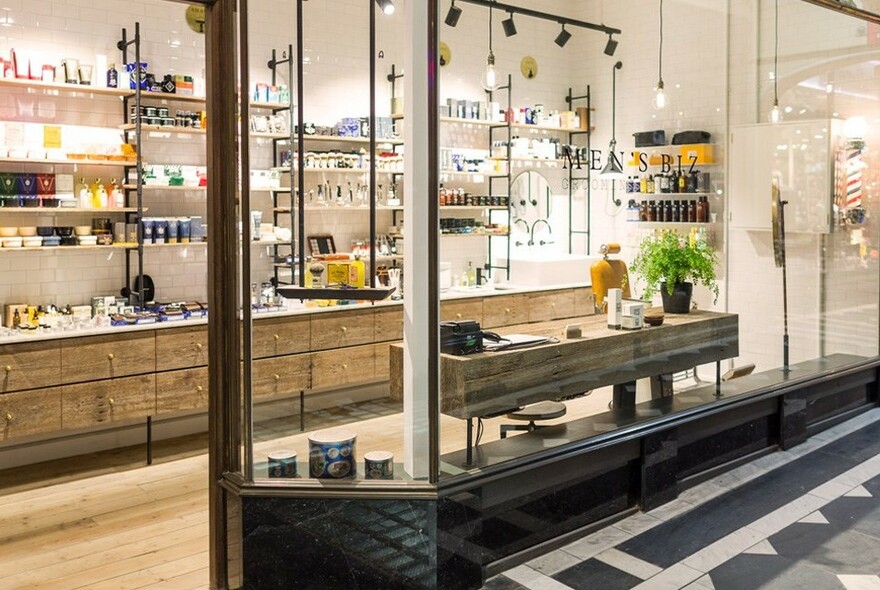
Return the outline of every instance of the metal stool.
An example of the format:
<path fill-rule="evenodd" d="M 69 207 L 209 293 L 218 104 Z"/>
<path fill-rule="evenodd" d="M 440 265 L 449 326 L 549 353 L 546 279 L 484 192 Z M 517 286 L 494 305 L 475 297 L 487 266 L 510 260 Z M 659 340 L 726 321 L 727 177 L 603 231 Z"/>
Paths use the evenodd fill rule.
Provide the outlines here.
<path fill-rule="evenodd" d="M 513 420 L 528 421 L 528 425 L 514 425 L 502 424 L 500 427 L 500 438 L 505 439 L 508 431 L 526 431 L 530 432 L 547 425 L 537 425 L 536 421 L 548 420 L 560 417 L 566 415 L 567 409 L 564 403 L 553 401 L 544 401 L 526 406 L 520 409 L 507 414 L 507 418 Z"/>

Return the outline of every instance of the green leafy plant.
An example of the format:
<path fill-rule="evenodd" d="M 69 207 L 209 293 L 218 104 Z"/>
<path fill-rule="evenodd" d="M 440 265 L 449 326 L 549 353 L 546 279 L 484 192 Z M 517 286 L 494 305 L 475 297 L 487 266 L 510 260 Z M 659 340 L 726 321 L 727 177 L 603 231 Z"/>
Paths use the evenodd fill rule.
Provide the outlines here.
<path fill-rule="evenodd" d="M 641 241 L 636 256 L 629 270 L 644 280 L 646 285 L 643 297 L 648 300 L 659 288 L 661 282 L 666 282 L 667 291 L 672 295 L 675 283 L 686 282 L 703 285 L 713 292 L 716 302 L 719 294 L 715 273 L 716 257 L 714 250 L 705 241 L 694 236 L 682 236 L 673 231 L 664 230 Z"/>

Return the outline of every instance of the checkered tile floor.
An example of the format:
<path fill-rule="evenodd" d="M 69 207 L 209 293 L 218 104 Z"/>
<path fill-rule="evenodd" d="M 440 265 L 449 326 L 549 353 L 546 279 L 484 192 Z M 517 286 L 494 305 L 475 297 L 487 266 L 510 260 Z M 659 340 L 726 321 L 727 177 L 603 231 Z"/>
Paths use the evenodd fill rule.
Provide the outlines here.
<path fill-rule="evenodd" d="M 651 512 L 637 514 L 532 561 L 490 579 L 483 590 L 762 590 L 880 590 L 880 409 L 875 409 L 814 437 L 790 451 L 774 453 L 680 493 L 678 499 Z"/>

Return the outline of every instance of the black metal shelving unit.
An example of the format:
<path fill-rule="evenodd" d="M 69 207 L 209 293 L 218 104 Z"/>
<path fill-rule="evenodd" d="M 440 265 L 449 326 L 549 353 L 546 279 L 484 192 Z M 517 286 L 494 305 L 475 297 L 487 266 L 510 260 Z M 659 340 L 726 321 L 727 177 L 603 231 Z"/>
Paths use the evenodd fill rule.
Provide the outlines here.
<path fill-rule="evenodd" d="M 590 165 L 591 145 L 591 123 L 592 115 L 590 86 L 587 84 L 585 95 L 573 96 L 573 90 L 571 86 L 565 99 L 569 111 L 575 111 L 575 102 L 584 101 L 586 105 L 587 120 L 586 129 L 572 131 L 568 131 L 568 142 L 571 149 L 577 149 L 575 139 L 586 134 L 586 162 L 582 162 L 577 158 L 581 168 L 576 168 L 569 160 L 568 165 L 568 202 L 569 236 L 568 245 L 569 253 L 573 253 L 573 236 L 578 235 L 586 236 L 586 254 L 591 254 L 591 169 Z M 577 185 L 582 182 L 586 185 L 585 213 L 585 229 L 574 229 L 573 200 Z M 584 169 L 585 164 L 586 174 L 578 171 Z"/>
<path fill-rule="evenodd" d="M 133 132 L 136 148 L 136 160 L 134 166 L 128 165 L 124 167 L 124 185 L 130 187 L 133 183 L 134 188 L 124 188 L 126 207 L 131 207 L 132 192 L 134 194 L 136 211 L 126 213 L 126 224 L 133 223 L 137 225 L 137 245 L 133 248 L 126 248 L 125 269 L 125 283 L 130 303 L 142 309 L 145 303 L 144 290 L 144 253 L 142 221 L 143 217 L 143 183 L 142 126 L 141 110 L 142 94 L 140 81 L 138 79 L 132 96 L 123 97 L 123 119 L 126 123 L 124 134 L 126 141 L 130 140 Z M 122 63 L 129 63 L 128 52 L 130 47 L 134 47 L 134 63 L 141 64 L 140 42 L 140 23 L 136 21 L 133 39 L 128 38 L 127 29 L 123 28 L 117 47 L 122 53 Z M 137 283 L 139 287 L 136 291 L 132 282 L 132 256 L 136 253 Z M 136 116 L 131 120 L 130 109 L 133 98 Z M 130 123 L 135 124 L 132 129 L 127 128 Z M 132 172 L 135 177 L 132 184 Z"/>
<path fill-rule="evenodd" d="M 503 183 L 505 192 L 502 196 L 509 196 L 511 191 L 512 175 L 512 160 L 511 156 L 512 134 L 512 121 L 508 120 L 504 124 L 490 125 L 488 129 L 489 152 L 491 157 L 493 145 L 495 138 L 495 132 L 499 131 L 506 132 L 505 166 L 506 174 L 494 174 L 488 176 L 488 194 L 490 198 L 496 195 L 495 188 L 499 183 Z M 510 280 L 510 231 L 511 213 L 508 207 L 508 230 L 505 236 L 489 236 L 488 240 L 486 268 L 491 276 L 494 270 L 503 270 L 506 274 L 506 279 Z M 506 247 L 505 265 L 499 265 L 493 264 L 492 247 L 493 237 L 505 237 Z M 497 91 L 507 91 L 507 113 L 512 113 L 512 76 L 508 74 L 506 85 L 497 87 Z M 492 225 L 494 208 L 488 210 L 488 221 Z M 493 102 L 494 91 L 486 91 L 489 103 Z"/>
<path fill-rule="evenodd" d="M 291 114 L 288 124 L 289 138 L 272 138 L 273 160 L 273 168 L 280 168 L 280 155 L 279 144 L 286 142 L 291 151 L 291 168 L 281 173 L 291 174 L 291 186 L 287 188 L 270 189 L 273 212 L 273 225 L 280 227 L 283 216 L 289 216 L 289 224 L 291 231 L 291 241 L 273 244 L 273 285 L 276 289 L 282 285 L 296 285 L 298 272 L 296 247 L 297 237 L 294 232 L 297 218 L 297 209 L 294 197 L 296 192 L 292 186 L 293 163 L 296 157 L 303 157 L 302 153 L 297 155 L 294 149 L 296 134 L 292 116 L 294 108 L 293 95 L 291 91 L 287 105 L 266 107 L 270 109 L 273 115 L 282 112 L 287 112 Z M 278 67 L 287 64 L 287 81 L 293 80 L 293 47 L 289 44 L 286 51 L 282 51 L 282 59 L 278 59 L 276 49 L 272 50 L 271 59 L 266 63 L 271 72 L 271 82 L 274 87 L 277 83 Z M 291 273 L 290 281 L 285 281 L 280 278 L 280 272 L 285 269 L 289 269 Z M 284 194 L 288 195 L 288 207 L 283 207 L 278 203 Z M 257 102 L 252 107 L 261 108 Z"/>

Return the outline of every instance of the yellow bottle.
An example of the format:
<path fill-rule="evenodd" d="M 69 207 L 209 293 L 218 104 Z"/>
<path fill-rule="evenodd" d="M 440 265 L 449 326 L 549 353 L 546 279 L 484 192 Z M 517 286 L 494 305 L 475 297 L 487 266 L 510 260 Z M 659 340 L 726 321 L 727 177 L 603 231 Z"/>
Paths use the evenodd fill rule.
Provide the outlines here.
<path fill-rule="evenodd" d="M 100 178 L 96 178 L 94 182 L 90 185 L 91 197 L 91 207 L 96 209 L 101 207 L 101 193 L 103 190 L 103 186 L 101 182 Z"/>

